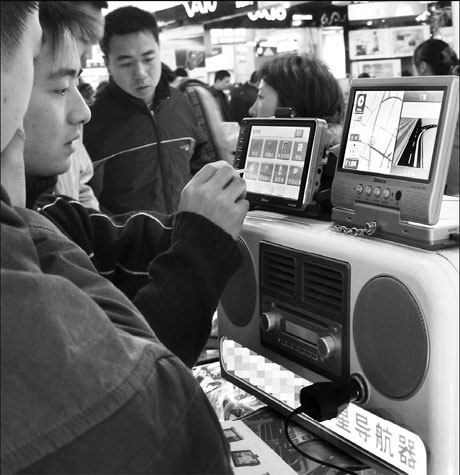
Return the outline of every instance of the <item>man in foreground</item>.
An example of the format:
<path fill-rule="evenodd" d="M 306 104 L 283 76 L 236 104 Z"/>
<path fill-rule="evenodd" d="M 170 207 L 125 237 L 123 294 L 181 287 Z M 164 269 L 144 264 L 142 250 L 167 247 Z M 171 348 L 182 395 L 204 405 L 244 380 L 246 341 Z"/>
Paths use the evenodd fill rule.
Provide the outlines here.
<path fill-rule="evenodd" d="M 47 219 L 33 211 L 24 209 L 24 175 L 21 151 L 23 144 L 22 123 L 32 88 L 34 58 L 39 56 L 41 31 L 35 2 L 1 2 L 2 60 L 1 222 L 1 312 L 2 316 L 1 349 L 1 422 L 2 426 L 1 469 L 3 473 L 210 473 L 232 473 L 227 444 L 211 407 L 189 370 L 157 338 L 138 311 L 127 298 L 95 270 L 84 251 L 68 239 Z M 226 186 L 213 180 L 218 170 L 207 167 L 192 180 L 186 192 L 200 196 Z M 167 268 L 184 257 L 180 226 L 173 236 L 171 250 L 156 261 L 157 269 Z M 64 27 L 59 45 L 75 63 L 64 76 L 73 78 L 79 65 L 72 35 Z M 53 2 L 43 2 L 39 19 L 43 25 L 60 25 L 53 16 Z M 76 102 L 76 81 L 69 80 L 66 86 L 53 92 L 67 90 Z M 45 33 L 43 47 L 51 44 Z M 170 308 L 159 308 L 158 312 L 169 312 Z M 83 112 L 79 120 L 86 120 Z M 191 213 L 201 210 L 199 205 Z M 155 305 L 154 299 L 146 304 Z"/>

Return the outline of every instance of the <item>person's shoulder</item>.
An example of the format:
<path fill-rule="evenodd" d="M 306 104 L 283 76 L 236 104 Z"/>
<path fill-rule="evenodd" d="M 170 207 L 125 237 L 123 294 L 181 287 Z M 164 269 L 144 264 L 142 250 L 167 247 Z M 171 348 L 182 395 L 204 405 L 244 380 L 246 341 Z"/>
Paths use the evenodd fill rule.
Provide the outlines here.
<path fill-rule="evenodd" d="M 181 82 L 181 83 L 178 88 L 178 89 L 183 91 L 190 87 L 200 87 L 205 89 L 209 89 L 211 86 L 198 79 L 190 78 Z"/>
<path fill-rule="evenodd" d="M 84 143 L 85 141 L 85 136 L 89 130 L 93 130 L 97 131 L 111 129 L 113 123 L 124 119 L 124 117 L 129 109 L 124 105 L 112 94 L 108 91 L 104 91 L 93 104 L 90 108 L 91 114 L 91 120 L 84 125 L 85 134 L 84 132 Z"/>
<path fill-rule="evenodd" d="M 91 106 L 90 109 L 92 113 L 101 111 L 111 106 L 113 103 L 108 95 L 108 91 L 104 91 L 94 102 Z"/>
<path fill-rule="evenodd" d="M 244 90 L 255 91 L 253 90 L 258 91 L 258 87 L 248 82 L 247 82 L 243 84 Z"/>
<path fill-rule="evenodd" d="M 219 91 L 216 89 L 211 85 L 207 86 L 207 88 L 211 93 L 214 97 L 218 97 L 221 91 Z"/>
<path fill-rule="evenodd" d="M 91 115 L 91 120 L 84 125 L 85 130 L 93 126 L 101 125 L 101 119 L 107 117 L 111 116 L 111 110 L 113 109 L 113 105 L 111 105 L 109 101 L 102 97 L 98 98 L 90 107 Z"/>
<path fill-rule="evenodd" d="M 237 95 L 241 92 L 242 88 L 242 85 L 235 85 L 237 86 L 232 87 L 230 91 L 230 95 L 233 96 Z"/>
<path fill-rule="evenodd" d="M 184 96 L 182 89 L 178 88 L 170 87 L 169 99 L 176 100 L 181 100 Z"/>
<path fill-rule="evenodd" d="M 189 105 L 189 100 L 185 91 L 175 88 L 172 87 L 170 91 L 169 97 L 165 100 L 163 102 L 164 105 L 171 107 L 183 106 L 185 104 Z"/>

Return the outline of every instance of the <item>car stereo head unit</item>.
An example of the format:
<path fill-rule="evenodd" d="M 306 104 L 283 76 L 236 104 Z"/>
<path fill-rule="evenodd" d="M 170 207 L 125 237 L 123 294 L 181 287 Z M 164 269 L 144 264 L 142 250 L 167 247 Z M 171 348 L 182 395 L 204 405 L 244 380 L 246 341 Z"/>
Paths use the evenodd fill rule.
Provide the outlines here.
<path fill-rule="evenodd" d="M 247 184 L 247 199 L 253 204 L 263 207 L 303 212 L 309 205 L 315 204 L 315 193 L 320 187 L 322 168 L 326 160 L 326 155 L 330 142 L 330 133 L 326 122 L 322 119 L 304 118 L 244 118 L 241 125 L 234 165 L 235 169 L 244 169 L 243 177 Z"/>

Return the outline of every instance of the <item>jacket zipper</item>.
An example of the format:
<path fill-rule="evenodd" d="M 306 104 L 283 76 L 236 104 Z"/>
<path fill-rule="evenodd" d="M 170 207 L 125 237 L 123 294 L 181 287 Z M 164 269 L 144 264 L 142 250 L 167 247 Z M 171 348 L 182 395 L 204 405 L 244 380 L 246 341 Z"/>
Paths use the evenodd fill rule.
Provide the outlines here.
<path fill-rule="evenodd" d="M 162 186 L 163 190 L 163 194 L 165 202 L 165 206 L 167 214 L 173 213 L 173 208 L 172 191 L 171 186 L 172 186 L 170 174 L 168 165 L 164 156 L 162 149 L 161 140 L 158 131 L 158 125 L 155 113 L 153 110 L 149 110 L 149 114 L 151 118 L 155 134 L 157 141 L 157 154 L 159 162 L 159 167 L 161 175 Z"/>

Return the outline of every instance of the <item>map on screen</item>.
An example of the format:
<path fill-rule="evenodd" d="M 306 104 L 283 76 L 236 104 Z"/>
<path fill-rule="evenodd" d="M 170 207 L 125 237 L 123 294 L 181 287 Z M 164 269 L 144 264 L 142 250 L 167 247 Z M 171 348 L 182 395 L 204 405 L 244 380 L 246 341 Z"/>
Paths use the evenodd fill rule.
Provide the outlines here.
<path fill-rule="evenodd" d="M 346 144 L 343 165 L 343 170 L 352 170 L 394 176 L 400 176 L 428 181 L 430 173 L 443 96 L 443 90 L 433 91 L 396 91 L 358 91 L 355 95 Z"/>

